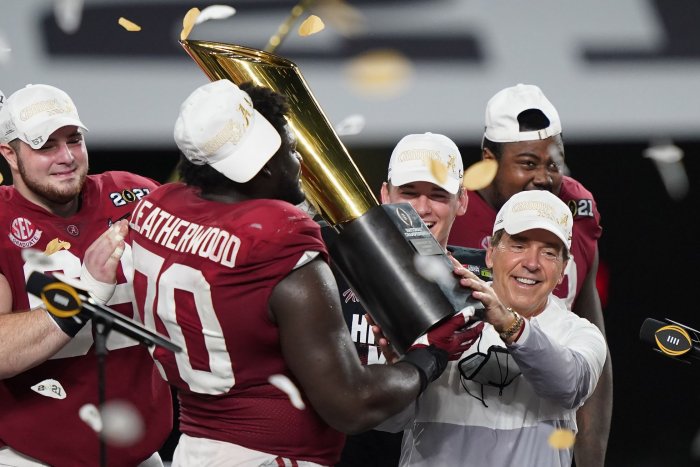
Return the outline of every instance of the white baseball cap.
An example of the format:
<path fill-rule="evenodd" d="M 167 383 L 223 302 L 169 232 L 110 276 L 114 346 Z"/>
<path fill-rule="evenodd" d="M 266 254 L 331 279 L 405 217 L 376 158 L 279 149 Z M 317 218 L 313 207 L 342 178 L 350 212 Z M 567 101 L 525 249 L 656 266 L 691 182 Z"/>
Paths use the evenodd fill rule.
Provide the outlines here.
<path fill-rule="evenodd" d="M 560 118 L 557 111 L 538 86 L 523 84 L 519 84 L 503 89 L 494 95 L 487 103 L 485 115 L 485 130 L 484 137 L 491 141 L 502 143 L 541 140 L 561 134 L 562 130 Z M 521 132 L 518 117 L 522 112 L 532 109 L 541 111 L 549 121 L 549 125 L 542 129 L 534 131 L 525 131 Z"/>
<path fill-rule="evenodd" d="M 571 245 L 573 222 L 573 216 L 567 205 L 556 196 L 550 192 L 542 190 L 530 190 L 520 192 L 514 195 L 502 206 L 497 215 L 493 230 L 494 235 L 498 230 L 504 230 L 512 236 L 528 230 L 537 229 L 543 229 L 553 233 L 563 242 L 568 252 Z"/>
<path fill-rule="evenodd" d="M 463 165 L 460 151 L 452 140 L 442 134 L 427 133 L 421 134 L 411 134 L 403 137 L 398 143 L 394 149 L 391 156 L 388 169 L 388 180 L 395 186 L 400 186 L 412 182 L 423 181 L 432 183 L 439 186 L 451 194 L 456 194 L 461 184 L 463 175 Z M 447 168 L 446 178 L 440 182 L 436 177 L 431 167 L 431 159 L 440 162 Z"/>
<path fill-rule="evenodd" d="M 60 128 L 67 126 L 75 126 L 87 130 L 85 126 L 81 121 L 74 103 L 68 94 L 53 86 L 41 84 L 30 84 L 12 94 L 7 98 L 0 114 L 0 142 L 7 143 L 17 138 L 22 140 L 34 149 L 39 149 L 44 145 L 52 133 Z"/>
<path fill-rule="evenodd" d="M 249 95 L 229 80 L 223 79 L 200 86 L 183 102 L 175 125 L 174 136 L 177 146 L 189 161 L 198 165 L 207 164 L 235 182 L 244 183 L 253 178 L 281 147 L 281 136 L 268 120 L 255 110 Z"/>

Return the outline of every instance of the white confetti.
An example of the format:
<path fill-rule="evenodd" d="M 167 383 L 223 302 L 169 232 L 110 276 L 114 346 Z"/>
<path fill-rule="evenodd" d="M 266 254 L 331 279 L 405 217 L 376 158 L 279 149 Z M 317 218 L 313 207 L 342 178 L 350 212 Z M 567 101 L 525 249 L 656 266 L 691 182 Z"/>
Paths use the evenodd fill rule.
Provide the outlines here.
<path fill-rule="evenodd" d="M 689 190 L 689 182 L 686 170 L 682 162 L 684 155 L 683 150 L 669 141 L 652 143 L 644 152 L 644 157 L 651 159 L 654 163 L 658 171 L 665 189 L 671 198 L 678 201 L 684 198 L 687 194 Z"/>
<path fill-rule="evenodd" d="M 4 35 L 0 32 L 0 65 L 9 62 L 11 55 L 11 49 L 7 40 Z"/>
<path fill-rule="evenodd" d="M 206 21 L 213 19 L 225 19 L 233 16 L 236 12 L 235 8 L 227 5 L 211 5 L 211 6 L 204 8 L 196 19 L 195 24 L 200 24 Z"/>
<path fill-rule="evenodd" d="M 429 256 L 417 254 L 414 257 L 414 265 L 418 274 L 425 279 L 432 282 L 437 283 L 449 284 L 453 280 L 454 276 L 451 266 L 447 264 L 441 255 L 433 255 Z"/>
<path fill-rule="evenodd" d="M 101 412 L 101 416 L 103 427 L 102 433 L 106 442 L 109 444 L 117 446 L 129 446 L 134 444 L 141 440 L 144 434 L 144 422 L 138 410 L 129 402 L 118 400 L 113 400 L 105 403 L 102 408 Z"/>
<path fill-rule="evenodd" d="M 50 257 L 46 255 L 41 251 L 37 249 L 29 248 L 23 249 L 21 254 L 23 259 L 25 263 L 29 263 L 31 266 L 31 270 L 35 270 L 40 271 L 44 270 L 52 265 L 53 261 Z"/>
<path fill-rule="evenodd" d="M 84 4 L 84 0 L 55 0 L 53 5 L 54 7 L 54 17 L 59 28 L 66 34 L 74 34 L 79 28 L 81 23 Z"/>
<path fill-rule="evenodd" d="M 364 129 L 365 125 L 365 120 L 364 116 L 358 114 L 354 114 L 347 117 L 335 126 L 335 130 L 338 136 L 344 136 L 357 135 Z"/>
<path fill-rule="evenodd" d="M 93 429 L 96 433 L 100 433 L 103 428 L 102 419 L 100 415 L 99 411 L 95 405 L 91 404 L 84 404 L 79 410 L 79 415 L 80 419 Z"/>
<path fill-rule="evenodd" d="M 280 374 L 270 375 L 268 379 L 269 383 L 282 391 L 282 392 L 286 393 L 294 407 L 300 410 L 305 410 L 305 404 L 301 397 L 299 390 L 289 378 Z"/>
<path fill-rule="evenodd" d="M 53 379 L 46 379 L 35 385 L 31 387 L 32 390 L 43 396 L 56 399 L 65 399 L 67 395 L 64 389 L 61 384 L 57 381 Z"/>

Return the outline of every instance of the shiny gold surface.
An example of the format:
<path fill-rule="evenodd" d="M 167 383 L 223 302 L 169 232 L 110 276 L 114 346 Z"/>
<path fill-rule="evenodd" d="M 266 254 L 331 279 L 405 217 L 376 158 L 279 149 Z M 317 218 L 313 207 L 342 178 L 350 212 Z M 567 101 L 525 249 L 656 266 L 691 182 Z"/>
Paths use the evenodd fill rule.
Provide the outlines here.
<path fill-rule="evenodd" d="M 298 67 L 292 62 L 281 57 L 262 51 L 241 46 L 215 42 L 186 40 L 180 42 L 184 48 L 211 80 L 228 79 L 237 84 L 250 81 L 258 85 L 267 87 L 287 97 L 291 109 L 287 118 L 289 126 L 297 138 L 298 150 L 302 157 L 302 181 L 307 197 L 326 221 L 335 226 L 357 218 L 378 204 L 377 200 L 319 106 L 307 85 Z"/>

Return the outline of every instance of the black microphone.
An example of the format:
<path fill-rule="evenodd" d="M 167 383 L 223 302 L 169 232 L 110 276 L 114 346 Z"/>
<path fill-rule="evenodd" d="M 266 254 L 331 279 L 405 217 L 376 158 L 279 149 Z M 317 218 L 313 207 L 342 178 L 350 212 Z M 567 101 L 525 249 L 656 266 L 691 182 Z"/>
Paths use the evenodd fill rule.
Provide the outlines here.
<path fill-rule="evenodd" d="M 109 328 L 127 336 L 147 346 L 156 345 L 174 352 L 180 352 L 181 348 L 162 336 L 146 328 L 140 323 L 94 300 L 87 291 L 76 286 L 73 279 L 61 275 L 61 278 L 33 271 L 27 280 L 26 288 L 28 292 L 40 298 L 50 313 L 62 318 L 67 318 L 78 314 L 84 309 L 93 320 L 105 323 Z"/>
<path fill-rule="evenodd" d="M 646 318 L 640 330 L 640 339 L 644 342 L 652 345 L 655 350 L 675 359 L 690 363 L 689 358 L 700 359 L 700 332 L 694 329 L 666 318 L 666 322 L 659 321 L 651 318 Z"/>

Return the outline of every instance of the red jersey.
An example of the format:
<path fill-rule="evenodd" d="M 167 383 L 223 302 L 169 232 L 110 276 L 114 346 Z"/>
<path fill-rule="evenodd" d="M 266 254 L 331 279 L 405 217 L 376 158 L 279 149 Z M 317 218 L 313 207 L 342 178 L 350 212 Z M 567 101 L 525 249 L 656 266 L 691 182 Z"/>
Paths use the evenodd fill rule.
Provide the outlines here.
<path fill-rule="evenodd" d="M 338 460 L 345 436 L 327 425 L 307 402 L 306 410 L 295 409 L 287 395 L 267 382 L 270 375 L 285 375 L 299 387 L 283 358 L 278 327 L 270 320 L 268 302 L 274 287 L 291 272 L 306 251 L 320 252 L 327 261 L 327 252 L 317 224 L 307 215 L 289 203 L 277 200 L 259 199 L 233 203 L 220 203 L 202 199 L 195 188 L 176 183 L 161 187 L 139 203 L 131 219 L 135 274 L 134 289 L 137 305 L 146 325 L 167 336 L 184 349 L 178 355 L 155 348 L 153 355 L 170 383 L 178 388 L 180 407 L 180 430 L 191 436 L 223 441 L 284 457 L 330 465 Z"/>
<path fill-rule="evenodd" d="M 554 290 L 555 295 L 565 300 L 569 309 L 573 307 L 574 300 L 580 291 L 586 276 L 590 270 L 597 246 L 597 241 L 601 235 L 600 216 L 593 195 L 577 181 L 564 175 L 562 182 L 559 198 L 567 204 L 572 211 L 574 222 L 571 250 L 571 258 L 567 266 L 564 279 Z M 469 202 L 466 214 L 456 218 L 448 239 L 448 244 L 476 248 L 486 248 L 488 244 L 488 239 L 491 235 L 497 212 L 485 202 L 477 192 L 468 191 Z"/>
<path fill-rule="evenodd" d="M 86 404 L 98 405 L 98 369 L 91 326 L 87 324 L 68 344 L 47 361 L 14 377 L 0 380 L 0 446 L 6 445 L 19 452 L 53 466 L 99 465 L 99 437 L 79 416 L 79 409 Z M 114 222 L 129 215 L 137 201 L 158 185 L 152 180 L 124 172 L 109 172 L 88 177 L 81 193 L 81 208 L 75 215 L 65 218 L 54 215 L 24 198 L 11 186 L 0 186 L 0 222 L 4 232 L 0 237 L 0 272 L 7 280 L 12 291 L 12 308 L 19 311 L 40 306 L 41 300 L 26 292 L 26 278 L 32 269 L 62 273 L 75 278 L 79 277 L 84 253 L 88 246 Z M 108 446 L 107 457 L 110 466 L 133 466 L 148 458 L 160 448 L 172 430 L 172 405 L 169 387 L 158 374 L 146 348 L 114 331 L 108 336 L 105 375 L 106 401 L 123 400 L 132 404 L 140 414 L 145 427 L 142 439 L 129 447 Z M 118 270 L 117 287 L 108 305 L 129 317 L 134 317 L 130 284 L 125 280 L 132 275 L 131 248 L 127 245 Z M 22 258 L 22 250 L 27 247 L 45 251 L 48 243 L 55 239 L 66 242 L 60 250 L 46 257 L 49 263 L 43 267 L 29 266 Z"/>

